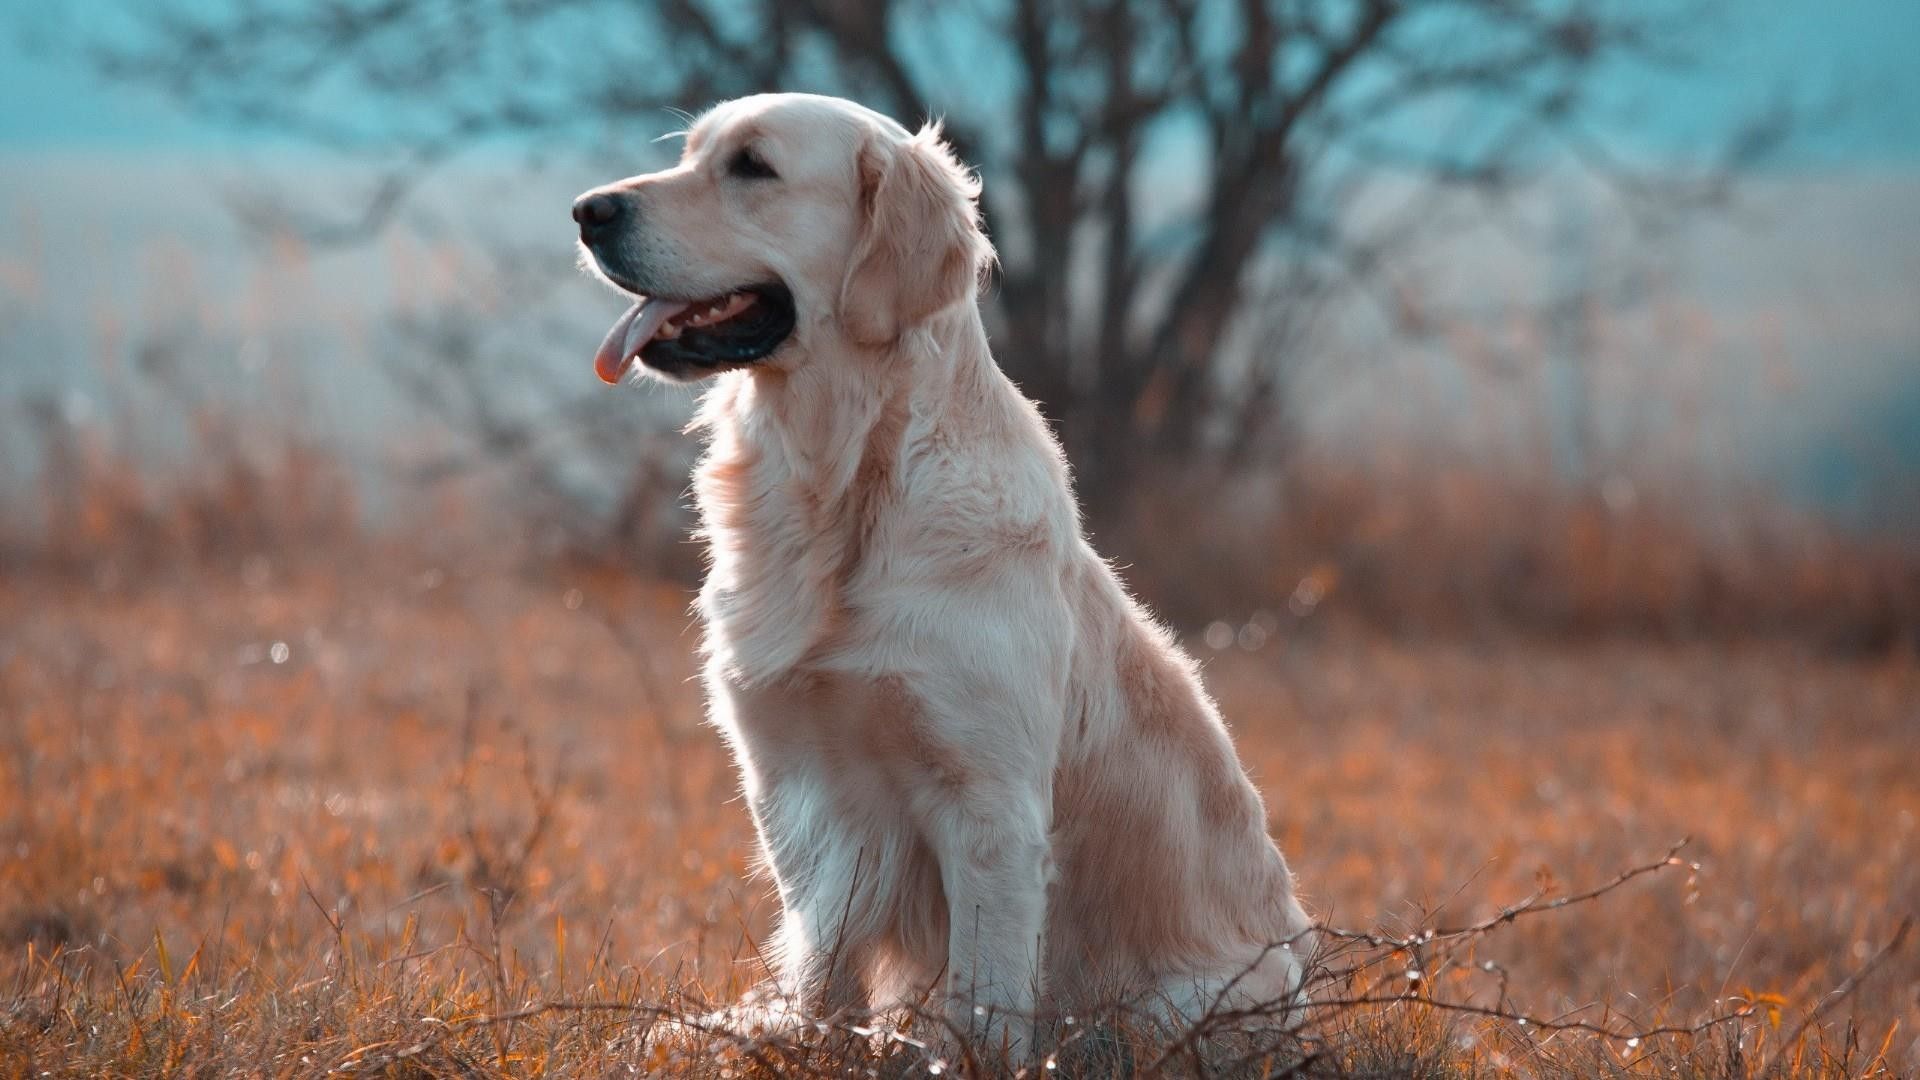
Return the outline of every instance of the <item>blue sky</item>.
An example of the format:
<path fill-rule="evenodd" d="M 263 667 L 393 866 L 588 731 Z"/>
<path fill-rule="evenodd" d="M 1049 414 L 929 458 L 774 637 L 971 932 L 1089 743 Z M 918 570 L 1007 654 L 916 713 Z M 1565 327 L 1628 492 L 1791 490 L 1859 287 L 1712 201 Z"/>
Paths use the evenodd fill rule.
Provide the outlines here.
<path fill-rule="evenodd" d="M 1700 68 L 1677 77 L 1622 72 L 1609 90 L 1626 105 L 1613 120 L 1615 137 L 1646 152 L 1681 151 L 1765 104 L 1782 87 L 1813 109 L 1787 162 L 1800 167 L 1898 169 L 1920 166 L 1920 68 L 1912 54 L 1920 42 L 1920 0 L 1730 0 L 1703 36 L 1713 41 Z M 116 8 L 105 1 L 63 6 L 0 0 L 0 119 L 0 146 L 15 150 L 64 147 L 124 148 L 257 146 L 264 137 L 202 122 L 143 89 L 101 83 L 70 43 L 98 30 Z"/>

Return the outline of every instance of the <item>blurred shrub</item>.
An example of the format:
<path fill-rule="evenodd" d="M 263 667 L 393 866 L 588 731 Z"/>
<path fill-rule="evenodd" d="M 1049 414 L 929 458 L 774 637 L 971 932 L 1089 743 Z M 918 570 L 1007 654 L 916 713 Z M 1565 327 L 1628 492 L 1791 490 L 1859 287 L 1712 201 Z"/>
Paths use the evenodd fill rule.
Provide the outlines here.
<path fill-rule="evenodd" d="M 15 558 L 48 569 L 74 571 L 101 568 L 136 570 L 177 562 L 225 559 L 263 553 L 306 555 L 341 551 L 363 535 L 352 481 L 336 454 L 314 441 L 291 435 L 265 436 L 250 432 L 232 415 L 204 406 L 192 416 L 193 444 L 185 468 L 167 469 L 117 446 L 99 430 L 65 423 L 40 409 L 39 521 L 30 527 L 16 521 L 7 540 Z"/>
<path fill-rule="evenodd" d="M 1860 536 L 1782 507 L 1760 494 L 1720 495 L 1711 505 L 1678 482 L 1634 484 L 1616 477 L 1597 492 L 1571 492 L 1547 479 L 1495 468 L 1474 468 L 1404 453 L 1363 462 L 1305 453 L 1283 471 L 1255 474 L 1176 472 L 1146 478 L 1129 517 L 1094 538 L 1144 598 L 1181 627 L 1258 625 L 1253 645 L 1334 621 L 1355 621 L 1405 635 L 1517 632 L 1552 635 L 1643 634 L 1671 638 L 1751 634 L 1807 638 L 1842 651 L 1879 651 L 1920 642 L 1920 553 L 1894 539 Z M 445 499 L 418 501 L 376 523 L 362 520 L 350 471 L 324 446 L 297 436 L 250 436 L 235 419 L 204 408 L 195 416 L 195 451 L 174 475 L 118 450 L 89 429 L 45 422 L 38 525 L 15 520 L 7 540 L 15 565 L 64 571 L 125 570 L 270 554 L 277 559 L 349 560 L 377 536 L 405 544 L 528 552 L 534 564 L 586 563 L 693 584 L 699 568 L 669 506 L 648 544 L 623 534 L 617 543 L 555 543 L 549 504 L 535 497 L 490 499 L 481 511 L 450 515 Z"/>
<path fill-rule="evenodd" d="M 1710 503 L 1680 482 L 1634 484 L 1616 477 L 1599 491 L 1581 492 L 1515 471 L 1452 465 L 1406 453 L 1397 466 L 1304 455 L 1283 472 L 1250 478 L 1162 477 L 1142 485 L 1150 492 L 1124 526 L 1100 542 L 1126 567 L 1129 580 L 1166 616 L 1186 625 L 1257 617 L 1275 630 L 1349 618 L 1405 634 L 1506 630 L 1563 635 L 1626 633 L 1674 637 L 1747 634 L 1804 636 L 1845 651 L 1875 651 L 1920 641 L 1920 553 L 1895 539 L 1857 535 L 1783 507 L 1761 494 L 1719 495 Z"/>

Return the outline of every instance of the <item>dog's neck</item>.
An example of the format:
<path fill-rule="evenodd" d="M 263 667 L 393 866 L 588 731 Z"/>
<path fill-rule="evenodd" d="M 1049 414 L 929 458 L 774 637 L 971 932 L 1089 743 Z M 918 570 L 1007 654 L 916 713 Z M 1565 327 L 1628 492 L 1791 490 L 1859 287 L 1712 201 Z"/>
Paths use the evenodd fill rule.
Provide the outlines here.
<path fill-rule="evenodd" d="M 842 614 L 839 598 L 880 518 L 899 503 L 912 442 L 937 435 L 941 424 L 974 423 L 976 438 L 998 429 L 1014 392 L 995 369 L 978 309 L 970 302 L 937 315 L 884 351 L 830 358 L 803 357 L 789 369 L 745 372 L 722 378 L 705 397 L 695 427 L 706 432 L 710 447 L 695 473 L 694 491 L 712 563 L 702 601 L 712 630 L 708 645 L 742 683 L 783 675 L 830 639 Z"/>
<path fill-rule="evenodd" d="M 803 358 L 789 368 L 748 371 L 722 380 L 704 398 L 694 429 L 706 432 L 711 450 L 702 466 L 740 462 L 745 453 L 767 468 L 763 479 L 801 485 L 826 506 L 847 495 L 862 467 L 875 468 L 874 457 L 897 453 L 908 411 L 925 417 L 980 414 L 995 394 L 996 373 L 978 308 L 970 302 L 944 311 L 883 350 L 829 360 Z"/>

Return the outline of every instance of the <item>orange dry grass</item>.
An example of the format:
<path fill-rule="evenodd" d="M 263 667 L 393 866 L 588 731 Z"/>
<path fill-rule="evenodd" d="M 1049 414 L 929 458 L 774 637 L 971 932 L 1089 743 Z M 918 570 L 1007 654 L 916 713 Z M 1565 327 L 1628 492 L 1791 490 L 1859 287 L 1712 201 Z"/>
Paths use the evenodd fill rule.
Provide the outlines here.
<path fill-rule="evenodd" d="M 717 1076 L 845 1070 L 854 1050 L 760 1045 L 701 1051 L 649 1029 L 655 1015 L 732 999 L 761 976 L 753 955 L 774 906 L 748 872 L 750 830 L 718 741 L 699 727 L 683 591 L 578 572 L 553 576 L 420 565 L 397 551 L 361 552 L 335 570 L 170 571 L 108 588 L 30 574 L 0 578 L 0 1074 L 315 1074 L 352 1066 L 396 1075 L 672 1072 Z M 1751 1013 L 1708 1034 L 1634 1044 L 1436 1010 L 1413 1001 L 1324 1012 L 1314 1075 L 1758 1075 L 1883 1075 L 1920 1065 L 1920 949 L 1897 953 L 1796 1038 L 1795 1027 L 1920 904 L 1920 673 L 1910 655 L 1837 662 L 1785 645 L 1411 645 L 1341 634 L 1284 636 L 1260 651 L 1213 654 L 1209 670 L 1312 906 L 1336 925 L 1394 930 L 1476 920 L 1553 878 L 1573 888 L 1603 881 L 1690 833 L 1699 870 L 1648 875 L 1588 903 L 1521 921 L 1481 940 L 1431 991 L 1447 1000 L 1627 1029 Z M 908 1075 L 926 1063 L 899 1045 L 875 1070 Z M 1399 980 L 1410 958 L 1385 955 L 1377 970 Z M 1127 1057 L 1080 1058 L 1082 1076 Z M 1158 1057 L 1149 1046 L 1129 1059 L 1144 1074 Z"/>

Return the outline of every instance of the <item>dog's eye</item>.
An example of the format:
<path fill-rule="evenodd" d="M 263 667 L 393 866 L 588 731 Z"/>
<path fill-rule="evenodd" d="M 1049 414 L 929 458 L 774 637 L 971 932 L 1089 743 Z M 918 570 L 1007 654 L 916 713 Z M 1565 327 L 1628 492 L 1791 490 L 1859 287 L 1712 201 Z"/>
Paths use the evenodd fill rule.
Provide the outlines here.
<path fill-rule="evenodd" d="M 778 179 L 778 173 L 762 158 L 750 148 L 743 148 L 735 154 L 729 163 L 728 170 L 731 176 L 747 179 Z"/>

